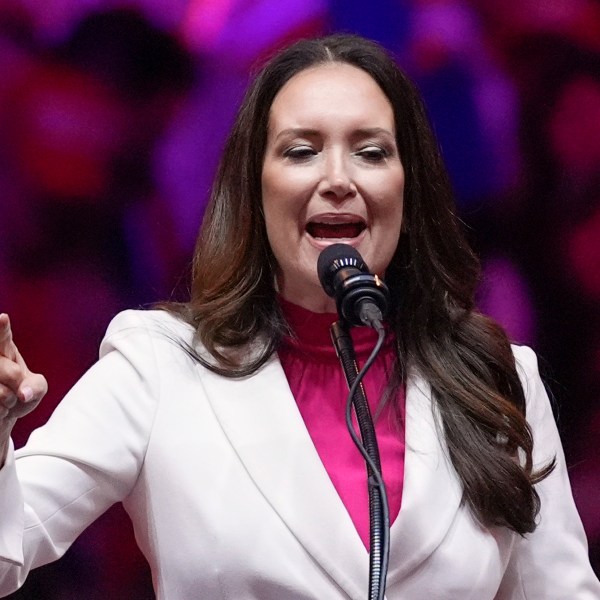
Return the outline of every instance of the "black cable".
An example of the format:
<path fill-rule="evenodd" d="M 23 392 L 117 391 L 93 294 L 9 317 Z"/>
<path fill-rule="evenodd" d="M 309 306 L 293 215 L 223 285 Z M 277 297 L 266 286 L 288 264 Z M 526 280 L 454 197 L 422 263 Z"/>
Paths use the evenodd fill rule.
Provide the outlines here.
<path fill-rule="evenodd" d="M 378 341 L 362 369 L 358 371 L 351 338 L 346 327 L 338 322 L 333 325 L 331 333 L 350 388 L 346 405 L 346 423 L 351 437 L 367 464 L 370 507 L 370 522 L 371 528 L 369 600 L 384 600 L 389 559 L 390 535 L 389 508 L 385 486 L 382 476 L 376 437 L 368 405 L 362 384 L 364 376 L 375 360 L 384 343 L 385 331 L 379 320 L 375 327 L 378 333 Z M 362 442 L 356 434 L 352 420 L 352 406 L 354 406 L 362 439 Z"/>

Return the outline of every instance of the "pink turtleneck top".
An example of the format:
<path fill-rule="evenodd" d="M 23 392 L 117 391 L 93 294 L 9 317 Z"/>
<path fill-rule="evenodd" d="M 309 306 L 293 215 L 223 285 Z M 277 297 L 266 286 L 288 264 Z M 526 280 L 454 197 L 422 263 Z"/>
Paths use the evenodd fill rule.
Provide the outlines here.
<path fill-rule="evenodd" d="M 280 298 L 281 308 L 296 337 L 286 337 L 278 353 L 281 363 L 300 412 L 320 458 L 331 480 L 350 516 L 365 546 L 369 549 L 369 509 L 365 462 L 349 435 L 345 420 L 345 411 L 348 389 L 344 374 L 330 337 L 329 326 L 338 319 L 337 314 L 322 314 L 314 313 Z M 403 387 L 393 402 L 388 402 L 378 416 L 375 425 L 379 448 L 383 475 L 388 495 L 391 523 L 397 517 L 401 504 L 405 454 L 404 427 L 405 392 Z M 395 357 L 395 335 L 389 331 L 379 356 L 368 372 L 363 382 L 372 415 L 376 415 L 379 402 L 391 373 Z M 363 367 L 377 340 L 377 334 L 368 327 L 354 327 L 351 331 L 359 367 Z"/>

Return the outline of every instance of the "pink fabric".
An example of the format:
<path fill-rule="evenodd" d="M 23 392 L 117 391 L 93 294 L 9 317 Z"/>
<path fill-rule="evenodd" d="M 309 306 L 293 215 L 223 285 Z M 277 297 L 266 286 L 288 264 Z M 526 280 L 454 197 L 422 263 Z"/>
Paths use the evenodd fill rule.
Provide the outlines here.
<path fill-rule="evenodd" d="M 348 390 L 344 375 L 330 338 L 329 327 L 337 318 L 337 314 L 317 314 L 280 299 L 284 315 L 298 338 L 287 338 L 278 353 L 285 373 L 301 414 L 318 453 L 365 546 L 369 549 L 369 512 L 365 462 L 349 435 L 345 421 L 345 408 Z M 384 480 L 386 484 L 390 509 L 390 522 L 394 521 L 400 511 L 403 482 L 405 445 L 404 440 L 404 416 L 405 396 L 403 388 L 395 402 L 387 404 L 375 423 Z M 365 377 L 364 385 L 373 416 L 392 369 L 395 356 L 395 336 L 390 331 L 378 358 Z M 368 328 L 352 328 L 352 334 L 359 366 L 363 365 L 373 348 L 377 338 L 376 333 Z"/>

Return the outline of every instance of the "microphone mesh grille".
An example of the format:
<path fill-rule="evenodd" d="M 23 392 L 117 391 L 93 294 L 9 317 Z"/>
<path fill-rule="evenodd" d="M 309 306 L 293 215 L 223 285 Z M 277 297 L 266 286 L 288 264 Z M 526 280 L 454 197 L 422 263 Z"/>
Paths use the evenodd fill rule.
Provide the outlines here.
<path fill-rule="evenodd" d="M 318 276 L 321 284 L 328 294 L 332 296 L 332 281 L 336 272 L 345 267 L 354 267 L 363 272 L 369 272 L 361 256 L 357 250 L 347 244 L 338 243 L 329 246 L 322 251 L 318 258 L 317 267 Z"/>

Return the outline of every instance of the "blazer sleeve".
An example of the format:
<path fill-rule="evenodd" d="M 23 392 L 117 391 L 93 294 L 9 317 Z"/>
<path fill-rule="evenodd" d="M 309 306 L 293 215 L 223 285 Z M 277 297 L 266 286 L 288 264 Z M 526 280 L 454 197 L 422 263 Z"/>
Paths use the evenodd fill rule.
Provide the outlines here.
<path fill-rule="evenodd" d="M 537 521 L 537 527 L 533 533 L 517 538 L 514 548 L 497 600 L 600 600 L 600 584 L 590 565 L 585 533 L 572 496 L 564 454 L 548 396 L 538 372 L 537 358 L 532 350 L 526 347 L 514 347 L 518 369 L 527 399 L 527 419 L 532 429 L 534 440 L 534 467 L 540 468 L 556 457 L 556 467 L 550 475 L 536 486 L 541 502 L 541 509 Z"/>
<path fill-rule="evenodd" d="M 59 558 L 84 529 L 114 503 L 127 495 L 135 483 L 142 465 L 152 426 L 161 384 L 153 343 L 142 318 L 136 311 L 127 311 L 113 319 L 101 348 L 101 358 L 78 382 L 61 402 L 46 425 L 32 433 L 24 449 L 13 452 L 12 443 L 7 462 L 0 472 L 0 595 L 5 596 L 20 587 L 31 569 Z"/>

